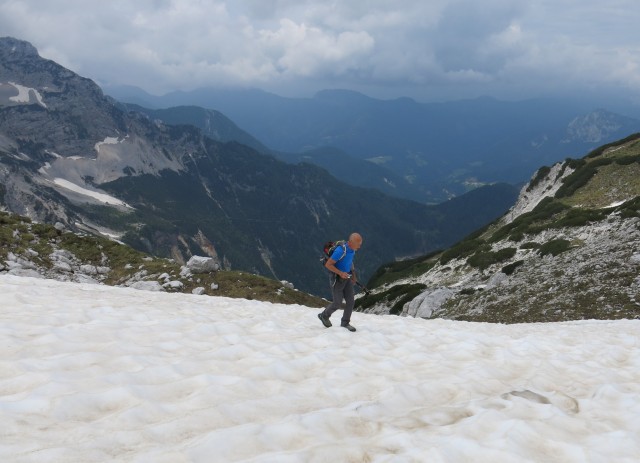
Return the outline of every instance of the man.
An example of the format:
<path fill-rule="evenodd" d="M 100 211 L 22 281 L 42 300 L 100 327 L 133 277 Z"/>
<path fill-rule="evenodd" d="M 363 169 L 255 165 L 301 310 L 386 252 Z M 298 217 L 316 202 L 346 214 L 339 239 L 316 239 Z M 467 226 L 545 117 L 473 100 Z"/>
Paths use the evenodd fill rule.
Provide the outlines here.
<path fill-rule="evenodd" d="M 331 327 L 332 323 L 329 319 L 333 312 L 339 309 L 344 298 L 346 304 L 341 321 L 341 326 L 354 333 L 357 329 L 350 324 L 350 320 L 354 304 L 354 285 L 357 279 L 353 262 L 356 251 L 362 246 L 362 238 L 360 234 L 352 232 L 346 244 L 337 247 L 327 261 L 325 266 L 331 273 L 331 281 L 333 301 L 323 312 L 317 315 L 325 327 Z"/>

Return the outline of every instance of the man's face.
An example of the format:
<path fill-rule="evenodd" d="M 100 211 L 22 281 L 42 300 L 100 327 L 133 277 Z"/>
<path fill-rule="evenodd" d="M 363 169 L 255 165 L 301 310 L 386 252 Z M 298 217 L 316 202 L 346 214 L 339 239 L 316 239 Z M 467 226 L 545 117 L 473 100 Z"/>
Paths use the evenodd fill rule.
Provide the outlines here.
<path fill-rule="evenodd" d="M 352 239 L 354 240 L 349 240 L 349 245 L 352 249 L 357 251 L 361 246 L 362 244 L 362 239 Z"/>

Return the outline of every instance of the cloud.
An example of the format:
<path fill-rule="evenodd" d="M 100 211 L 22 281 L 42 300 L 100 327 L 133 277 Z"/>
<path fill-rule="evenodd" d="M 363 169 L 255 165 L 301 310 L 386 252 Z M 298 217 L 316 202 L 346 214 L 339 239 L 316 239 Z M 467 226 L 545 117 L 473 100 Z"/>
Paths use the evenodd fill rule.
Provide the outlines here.
<path fill-rule="evenodd" d="M 445 72 L 470 71 L 494 74 L 504 67 L 507 62 L 521 50 L 518 19 L 523 11 L 523 4 L 502 0 L 487 0 L 480 2 L 465 0 L 449 3 L 443 11 L 441 18 L 432 36 L 435 59 Z"/>
<path fill-rule="evenodd" d="M 353 31 L 335 32 L 296 23 L 289 19 L 283 19 L 280 23 L 280 27 L 276 30 L 263 30 L 259 31 L 260 38 L 258 42 L 266 54 L 270 54 L 281 73 L 302 76 L 308 76 L 319 72 L 325 75 L 339 75 L 351 68 L 356 68 L 360 63 L 357 57 L 368 54 L 372 50 L 375 40 L 365 31 Z"/>
<path fill-rule="evenodd" d="M 402 2 L 352 0 L 336 1 L 304 0 L 125 0 L 59 0 L 50 3 L 37 0 L 0 0 L 0 29 L 5 34 L 33 42 L 41 54 L 103 84 L 133 84 L 157 93 L 210 85 L 241 85 L 275 89 L 298 89 L 313 92 L 323 87 L 365 89 L 374 94 L 445 95 L 452 97 L 486 94 L 526 96 L 565 89 L 616 87 L 640 93 L 640 46 L 635 39 L 639 15 L 636 0 L 618 0 L 604 3 L 594 0 L 536 0 L 532 2 L 514 2 L 510 0 L 406 0 Z"/>

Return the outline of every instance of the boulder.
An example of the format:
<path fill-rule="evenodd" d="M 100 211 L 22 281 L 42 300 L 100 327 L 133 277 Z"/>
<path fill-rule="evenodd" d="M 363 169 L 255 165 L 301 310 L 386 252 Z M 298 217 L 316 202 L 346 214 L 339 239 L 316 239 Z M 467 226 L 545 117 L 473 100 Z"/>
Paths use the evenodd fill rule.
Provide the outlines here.
<path fill-rule="evenodd" d="M 157 282 L 155 281 L 137 281 L 130 285 L 130 287 L 138 290 L 157 291 L 164 291 L 163 287 Z"/>
<path fill-rule="evenodd" d="M 18 268 L 14 268 L 9 271 L 8 274 L 11 275 L 23 277 L 29 277 L 33 278 L 44 279 L 44 277 L 40 273 L 35 270 L 31 269 Z"/>
<path fill-rule="evenodd" d="M 444 303 L 456 293 L 448 288 L 430 288 L 425 291 L 412 300 L 406 307 L 406 314 L 414 317 L 429 318 L 435 311 L 439 310 Z"/>
<path fill-rule="evenodd" d="M 162 286 L 167 289 L 177 290 L 181 290 L 184 286 L 182 282 L 178 280 L 174 280 L 166 283 Z M 158 282 L 153 282 L 156 283 Z"/>
<path fill-rule="evenodd" d="M 186 264 L 186 266 L 193 274 L 204 273 L 209 273 L 214 272 L 220 269 L 220 265 L 218 260 L 210 257 L 196 256 L 192 256 Z"/>

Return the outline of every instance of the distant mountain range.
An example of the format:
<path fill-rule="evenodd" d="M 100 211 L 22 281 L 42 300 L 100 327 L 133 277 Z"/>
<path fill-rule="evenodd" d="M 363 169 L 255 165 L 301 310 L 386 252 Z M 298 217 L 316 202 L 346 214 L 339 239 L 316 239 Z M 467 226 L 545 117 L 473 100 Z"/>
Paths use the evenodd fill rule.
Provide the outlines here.
<path fill-rule="evenodd" d="M 418 200 L 422 195 L 419 188 L 409 182 L 404 178 L 387 168 L 365 160 L 355 158 L 336 148 L 324 147 L 300 153 L 289 153 L 272 150 L 243 130 L 220 112 L 206 109 L 196 106 L 180 106 L 163 109 L 150 109 L 134 104 L 123 104 L 125 110 L 140 112 L 155 120 L 174 125 L 191 125 L 199 128 L 207 136 L 215 140 L 223 142 L 235 141 L 251 147 L 262 153 L 271 155 L 290 164 L 308 163 L 324 168 L 336 178 L 350 185 L 366 188 L 372 188 L 392 196 Z"/>
<path fill-rule="evenodd" d="M 334 159 L 342 157 L 348 166 L 356 166 L 355 161 L 365 161 L 385 170 L 375 171 L 360 167 L 366 186 L 384 189 L 387 193 L 428 203 L 441 201 L 487 183 L 502 182 L 517 184 L 525 181 L 539 166 L 578 156 L 600 145 L 640 130 L 640 120 L 592 107 L 589 101 L 537 100 L 506 102 L 488 98 L 441 103 L 422 104 L 410 99 L 378 100 L 351 91 L 326 90 L 309 99 L 285 98 L 258 90 L 199 89 L 189 92 L 175 92 L 162 96 L 154 96 L 131 87 L 109 89 L 110 94 L 121 101 L 132 102 L 151 108 L 165 108 L 184 105 L 195 105 L 220 111 L 271 150 L 273 154 L 288 162 L 304 161 L 332 169 L 333 175 L 339 176 Z"/>
<path fill-rule="evenodd" d="M 291 165 L 259 152 L 261 144 L 218 113 L 199 110 L 199 120 L 209 119 L 207 132 L 191 125 L 174 125 L 139 109 L 130 110 L 103 94 L 99 86 L 50 60 L 42 59 L 32 44 L 11 38 L 0 38 L 0 207 L 38 221 L 64 224 L 68 229 L 110 236 L 145 251 L 184 263 L 193 254 L 217 257 L 225 269 L 242 270 L 293 282 L 297 288 L 317 294 L 327 294 L 327 275 L 318 262 L 321 246 L 326 240 L 343 238 L 353 231 L 360 231 L 366 239 L 359 263 L 361 274 L 366 277 L 382 262 L 447 246 L 505 212 L 514 201 L 518 191 L 506 184 L 490 185 L 435 207 L 391 197 L 376 190 L 359 188 L 340 182 L 324 170 L 309 164 Z"/>

